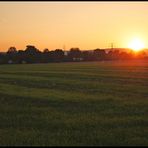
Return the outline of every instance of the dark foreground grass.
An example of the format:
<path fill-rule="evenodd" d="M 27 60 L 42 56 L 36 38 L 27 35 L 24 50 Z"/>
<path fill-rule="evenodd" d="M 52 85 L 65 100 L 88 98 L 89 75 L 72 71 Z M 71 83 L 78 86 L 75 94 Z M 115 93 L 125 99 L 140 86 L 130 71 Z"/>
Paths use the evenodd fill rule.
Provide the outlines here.
<path fill-rule="evenodd" d="M 0 65 L 0 145 L 11 146 L 91 146 L 95 145 L 100 146 L 114 146 L 143 145 L 148 146 L 148 66 L 148 62 L 142 61 L 130 61 L 128 62 L 107 62 L 73 63 L 36 64 L 12 65 Z"/>

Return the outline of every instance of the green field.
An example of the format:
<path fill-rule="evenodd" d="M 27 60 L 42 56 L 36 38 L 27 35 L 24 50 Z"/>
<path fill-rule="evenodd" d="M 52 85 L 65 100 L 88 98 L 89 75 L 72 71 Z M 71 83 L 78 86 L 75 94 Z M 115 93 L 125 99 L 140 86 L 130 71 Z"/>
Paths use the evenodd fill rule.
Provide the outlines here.
<path fill-rule="evenodd" d="M 117 62 L 103 62 L 61 63 L 39 64 L 5 65 L 0 65 L 0 145 L 11 146 L 36 146 L 95 146 L 93 145 L 102 146 L 113 146 L 143 145 L 148 146 L 148 62 L 139 61 Z"/>

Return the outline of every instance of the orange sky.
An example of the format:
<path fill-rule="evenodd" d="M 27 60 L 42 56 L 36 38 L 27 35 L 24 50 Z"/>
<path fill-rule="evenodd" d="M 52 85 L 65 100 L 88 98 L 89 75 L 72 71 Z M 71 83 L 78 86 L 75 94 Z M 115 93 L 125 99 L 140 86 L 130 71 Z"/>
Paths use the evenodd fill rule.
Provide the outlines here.
<path fill-rule="evenodd" d="M 34 45 L 39 49 L 42 50 L 47 47 L 49 50 L 53 50 L 57 48 L 61 48 L 65 45 L 66 49 L 68 50 L 72 47 L 78 47 L 82 50 L 89 49 L 102 48 L 106 48 L 110 47 L 112 41 L 115 47 L 127 47 L 130 41 L 133 37 L 138 37 L 145 43 L 146 49 L 148 46 L 148 2 L 0 2 L 0 51 L 7 51 L 10 46 L 14 46 L 18 49 L 25 49 L 27 44 Z"/>

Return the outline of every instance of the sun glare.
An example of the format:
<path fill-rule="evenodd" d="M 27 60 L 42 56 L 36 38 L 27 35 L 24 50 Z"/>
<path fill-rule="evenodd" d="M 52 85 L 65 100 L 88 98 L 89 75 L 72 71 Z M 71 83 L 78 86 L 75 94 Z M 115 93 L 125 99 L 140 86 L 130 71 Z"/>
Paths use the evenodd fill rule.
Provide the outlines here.
<path fill-rule="evenodd" d="M 140 39 L 136 38 L 134 39 L 133 39 L 129 45 L 129 49 L 130 48 L 136 52 L 142 50 L 144 48 L 144 44 Z"/>

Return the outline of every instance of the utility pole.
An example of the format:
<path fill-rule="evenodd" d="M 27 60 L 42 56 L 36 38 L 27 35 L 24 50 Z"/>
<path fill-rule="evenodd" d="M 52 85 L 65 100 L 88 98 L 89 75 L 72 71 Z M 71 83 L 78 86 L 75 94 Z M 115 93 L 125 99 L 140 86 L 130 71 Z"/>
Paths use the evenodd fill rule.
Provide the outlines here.
<path fill-rule="evenodd" d="M 67 55 L 66 48 L 65 44 L 63 45 L 64 55 Z"/>
<path fill-rule="evenodd" d="M 112 42 L 111 44 L 111 48 L 113 51 L 113 47 L 114 47 Z"/>

